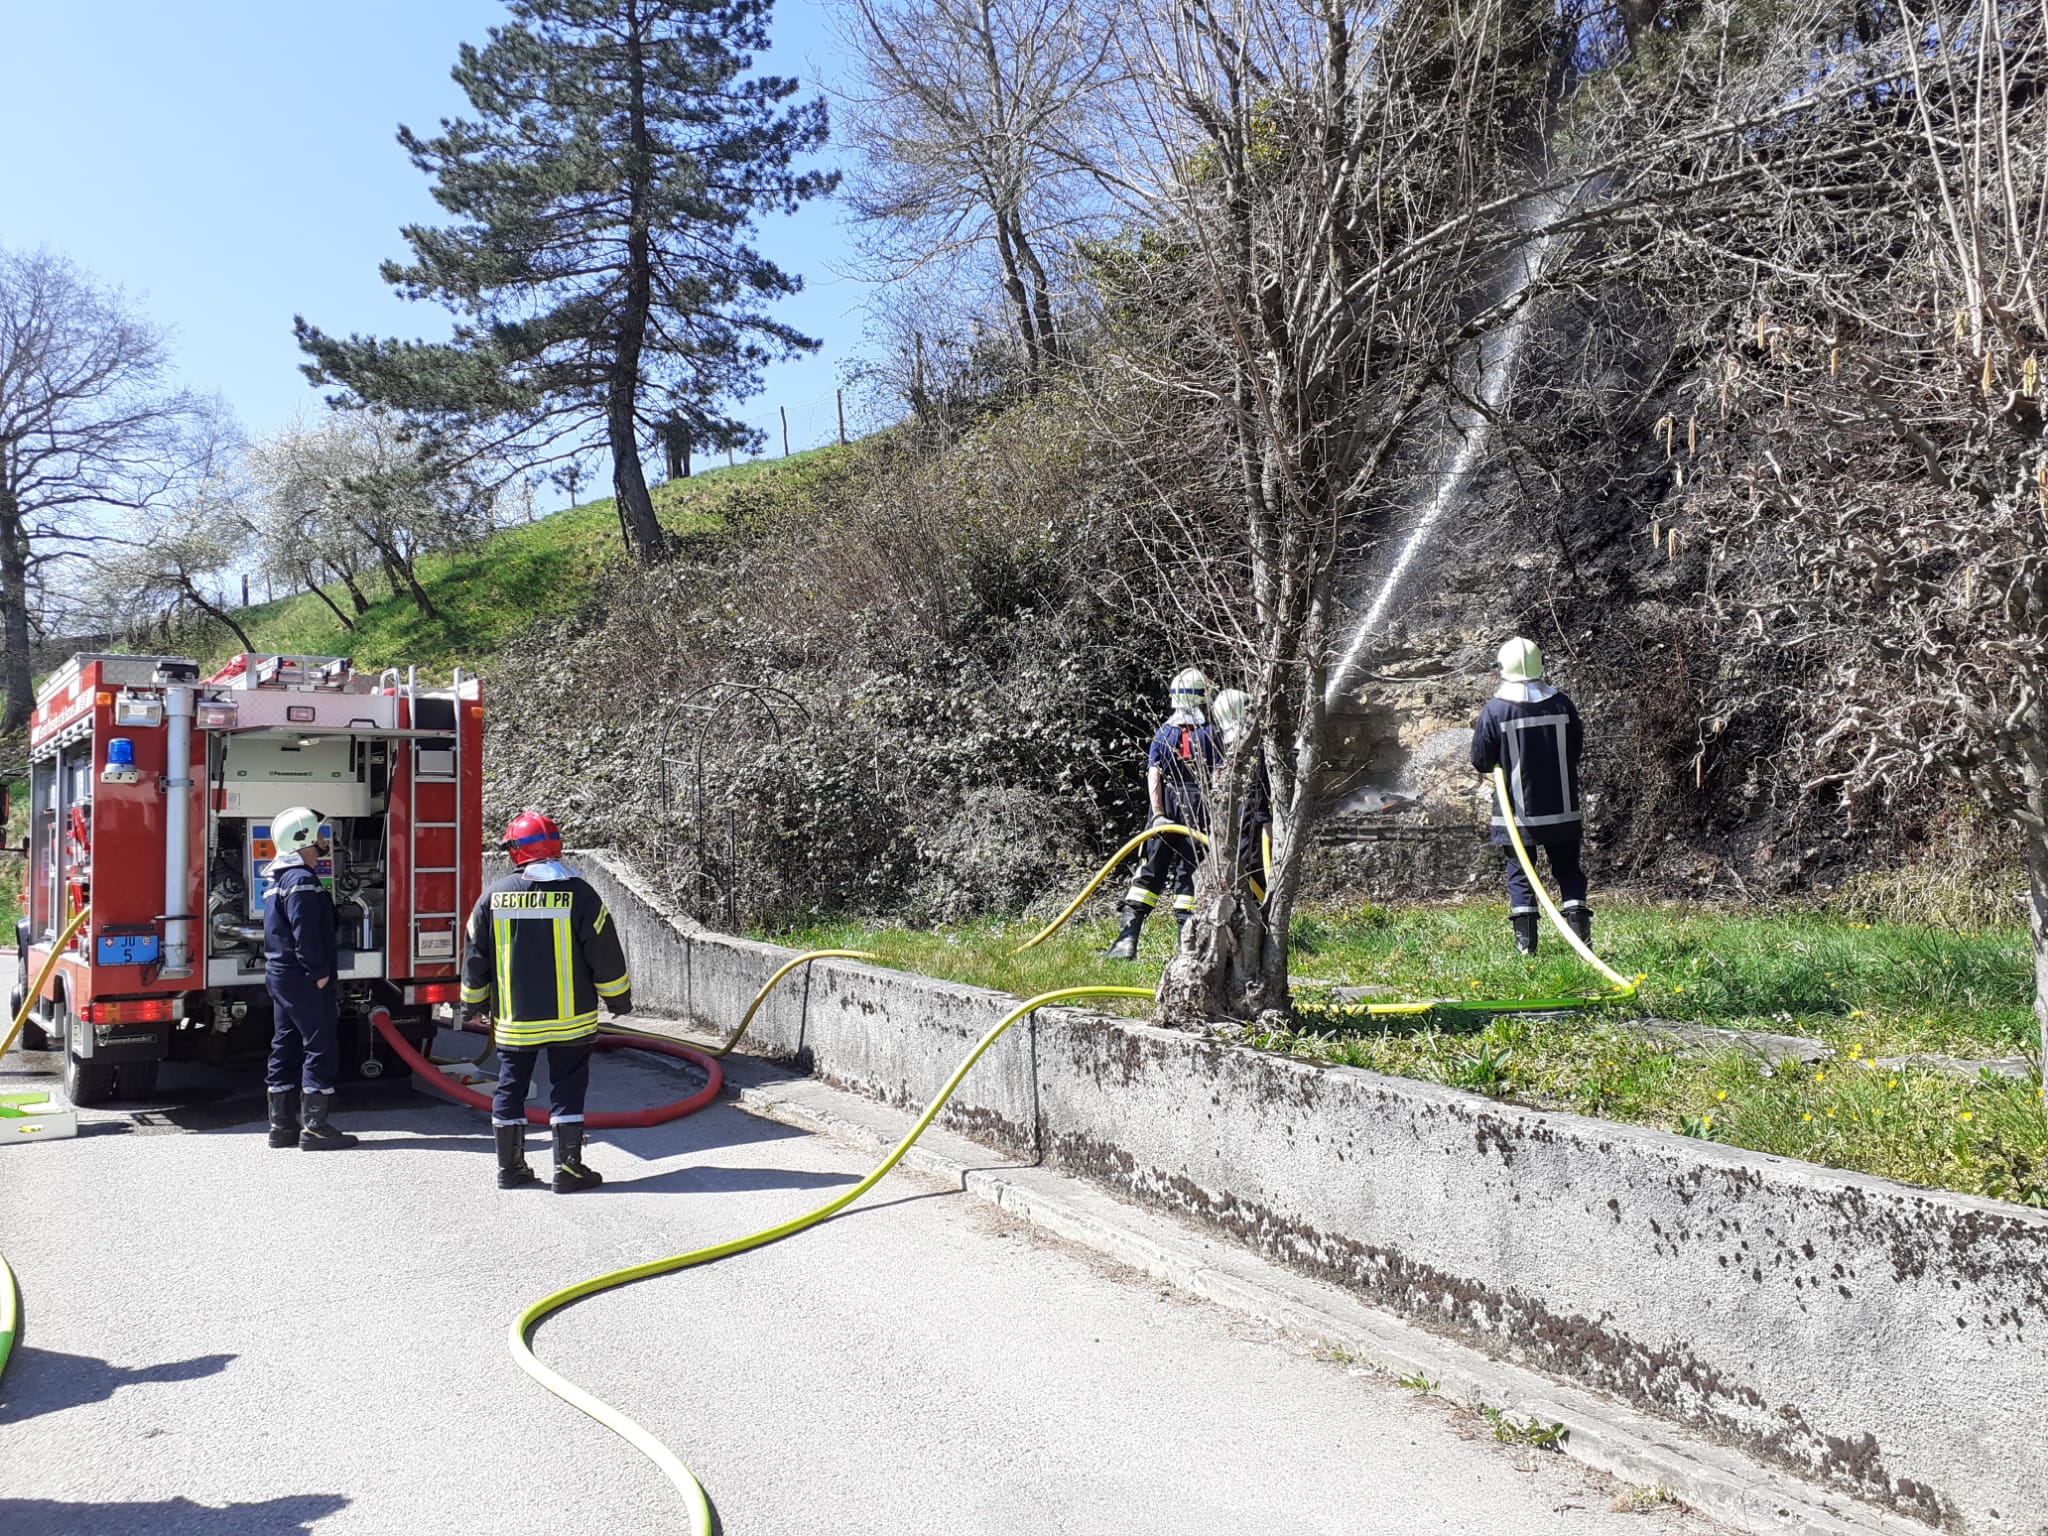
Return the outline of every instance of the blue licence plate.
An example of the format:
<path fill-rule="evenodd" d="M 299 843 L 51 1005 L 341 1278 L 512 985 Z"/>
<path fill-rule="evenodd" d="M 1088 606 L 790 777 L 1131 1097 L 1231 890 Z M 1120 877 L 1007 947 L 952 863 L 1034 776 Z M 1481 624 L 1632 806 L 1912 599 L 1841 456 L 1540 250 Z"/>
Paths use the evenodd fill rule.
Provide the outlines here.
<path fill-rule="evenodd" d="M 96 937 L 96 962 L 101 965 L 147 965 L 156 963 L 160 957 L 160 939 L 155 933 L 142 934 L 101 934 Z"/>

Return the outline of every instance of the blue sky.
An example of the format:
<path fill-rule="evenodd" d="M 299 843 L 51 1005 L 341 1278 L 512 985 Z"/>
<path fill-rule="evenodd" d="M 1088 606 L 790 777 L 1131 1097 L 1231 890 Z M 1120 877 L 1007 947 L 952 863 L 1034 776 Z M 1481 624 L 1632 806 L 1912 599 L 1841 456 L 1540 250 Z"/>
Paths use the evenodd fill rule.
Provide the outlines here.
<path fill-rule="evenodd" d="M 507 14 L 495 0 L 192 0 L 176 5 L 105 0 L 91 6 L 0 0 L 0 51 L 11 63 L 0 114 L 0 245 L 51 248 L 128 293 L 171 334 L 175 361 L 189 386 L 224 395 L 247 431 L 260 435 L 319 401 L 299 372 L 291 318 L 300 312 L 328 331 L 435 335 L 444 324 L 437 308 L 400 302 L 376 274 L 379 260 L 404 253 L 399 226 L 441 214 L 393 136 L 400 121 L 424 130 L 466 106 L 448 75 L 460 41 L 478 41 Z M 805 447 L 834 435 L 833 393 L 842 361 L 859 348 L 865 287 L 834 272 L 849 250 L 836 204 L 813 204 L 795 218 L 768 221 L 760 233 L 765 252 L 806 279 L 806 291 L 779 312 L 825 346 L 816 355 L 771 369 L 764 393 L 735 410 L 779 439 L 775 408 L 789 406 L 792 446 Z M 815 83 L 832 72 L 835 48 L 817 0 L 779 0 L 770 69 Z"/>

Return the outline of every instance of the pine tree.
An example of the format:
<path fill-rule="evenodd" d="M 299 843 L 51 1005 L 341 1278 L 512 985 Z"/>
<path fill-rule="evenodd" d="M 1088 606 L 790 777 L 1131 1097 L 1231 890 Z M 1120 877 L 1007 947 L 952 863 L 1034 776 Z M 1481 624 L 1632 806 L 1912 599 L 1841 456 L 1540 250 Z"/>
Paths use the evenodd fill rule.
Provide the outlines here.
<path fill-rule="evenodd" d="M 767 46 L 768 0 L 509 0 L 513 23 L 492 30 L 487 46 L 464 45 L 453 74 L 474 110 L 426 139 L 401 126 L 399 139 L 456 223 L 405 228 L 411 263 L 385 262 L 381 274 L 407 298 L 438 301 L 457 316 L 449 342 L 330 337 L 300 317 L 295 324 L 313 383 L 341 387 L 343 403 L 382 405 L 443 426 L 489 426 L 500 441 L 523 441 L 545 463 L 608 447 L 627 546 L 647 560 L 664 550 L 641 465 L 642 449 L 667 433 L 710 449 L 755 447 L 761 435 L 723 413 L 722 403 L 757 391 L 763 364 L 818 345 L 770 316 L 767 306 L 802 286 L 750 246 L 755 217 L 830 191 L 835 175 L 794 170 L 792 162 L 825 142 L 823 100 L 791 104 L 798 81 L 750 74 L 753 52 Z"/>

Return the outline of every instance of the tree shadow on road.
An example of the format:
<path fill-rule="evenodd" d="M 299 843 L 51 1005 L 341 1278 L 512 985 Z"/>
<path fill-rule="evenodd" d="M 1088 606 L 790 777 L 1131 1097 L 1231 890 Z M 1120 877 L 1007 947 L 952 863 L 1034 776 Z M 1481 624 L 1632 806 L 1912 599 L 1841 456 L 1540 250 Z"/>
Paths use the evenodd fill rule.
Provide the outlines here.
<path fill-rule="evenodd" d="M 350 1500 L 340 1495 L 311 1494 L 211 1507 L 180 1497 L 162 1501 L 123 1503 L 74 1503 L 56 1500 L 0 1498 L 0 1530 L 48 1536 L 159 1536 L 172 1531 L 205 1531 L 211 1536 L 283 1536 L 312 1530 L 314 1523 L 348 1506 Z"/>
<path fill-rule="evenodd" d="M 187 1360 L 142 1367 L 119 1367 L 99 1358 L 23 1346 L 13 1352 L 5 1378 L 0 1380 L 0 1424 L 14 1423 L 47 1414 L 108 1400 L 123 1386 L 188 1381 L 216 1374 L 237 1357 L 232 1354 L 208 1354 Z M 43 1527 L 12 1525 L 0 1520 L 0 1530 L 39 1530 Z"/>

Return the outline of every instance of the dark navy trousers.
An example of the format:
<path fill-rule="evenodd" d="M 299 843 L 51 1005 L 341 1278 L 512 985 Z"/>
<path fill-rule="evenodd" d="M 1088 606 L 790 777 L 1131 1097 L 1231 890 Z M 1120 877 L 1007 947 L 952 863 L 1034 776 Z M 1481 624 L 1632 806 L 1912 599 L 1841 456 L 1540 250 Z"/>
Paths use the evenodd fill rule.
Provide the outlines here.
<path fill-rule="evenodd" d="M 338 1032 L 338 1001 L 333 981 L 324 989 L 300 972 L 267 971 L 266 982 L 274 1007 L 274 1032 L 266 1079 L 272 1091 L 285 1091 L 301 1087 L 308 1093 L 333 1093 L 341 1068 Z"/>
<path fill-rule="evenodd" d="M 500 1074 L 493 1101 L 494 1125 L 525 1124 L 525 1103 L 539 1055 L 544 1049 L 548 1054 L 550 1123 L 566 1123 L 583 1121 L 593 1046 L 590 1037 L 570 1042 L 544 1046 L 498 1048 Z"/>
<path fill-rule="evenodd" d="M 1539 849 L 1547 851 L 1551 873 L 1560 887 L 1562 909 L 1586 905 L 1588 882 L 1581 863 L 1582 833 L 1576 826 L 1527 842 L 1532 865 L 1536 863 Z M 1501 848 L 1504 857 L 1511 916 L 1539 912 L 1536 897 L 1512 845 L 1504 844 Z"/>

